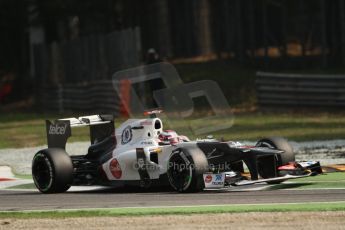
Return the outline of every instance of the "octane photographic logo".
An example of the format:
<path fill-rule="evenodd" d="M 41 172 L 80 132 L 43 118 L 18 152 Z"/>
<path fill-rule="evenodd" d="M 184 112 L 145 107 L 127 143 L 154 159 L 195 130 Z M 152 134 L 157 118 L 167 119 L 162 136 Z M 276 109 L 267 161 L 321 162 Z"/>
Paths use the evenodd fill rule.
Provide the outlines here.
<path fill-rule="evenodd" d="M 67 124 L 62 125 L 56 124 L 51 124 L 49 128 L 49 134 L 52 135 L 64 135 L 66 131 L 67 127 Z"/>
<path fill-rule="evenodd" d="M 215 168 L 220 171 L 229 171 L 231 170 L 231 166 L 230 163 L 226 162 L 219 164 L 207 164 L 209 165 L 205 167 L 207 168 L 200 167 L 196 168 L 195 164 L 191 163 L 185 163 L 187 162 L 181 163 L 169 162 L 167 166 L 169 168 L 174 169 L 172 170 L 182 171 L 187 169 L 190 170 L 194 170 L 196 169 L 204 171 L 208 171 L 213 168 Z"/>
<path fill-rule="evenodd" d="M 132 164 L 132 169 L 136 171 L 144 168 L 149 171 L 153 171 L 159 169 L 159 166 L 158 166 L 151 164 L 146 164 L 144 159 L 143 158 L 139 158 L 137 161 Z"/>
<path fill-rule="evenodd" d="M 168 63 L 158 63 L 149 65 L 142 66 L 117 72 L 112 76 L 113 86 L 118 94 L 125 111 L 131 117 L 135 117 L 142 115 L 143 111 L 153 109 L 159 107 L 165 111 L 160 116 L 171 129 L 174 129 L 174 124 L 179 124 L 177 130 L 185 135 L 199 135 L 221 130 L 228 129 L 233 126 L 233 116 L 228 103 L 220 87 L 215 81 L 207 80 L 197 81 L 189 83 L 183 83 L 183 82 L 174 66 Z M 205 98 L 209 104 L 204 107 L 202 112 L 195 111 L 196 106 L 194 101 L 199 98 Z"/>

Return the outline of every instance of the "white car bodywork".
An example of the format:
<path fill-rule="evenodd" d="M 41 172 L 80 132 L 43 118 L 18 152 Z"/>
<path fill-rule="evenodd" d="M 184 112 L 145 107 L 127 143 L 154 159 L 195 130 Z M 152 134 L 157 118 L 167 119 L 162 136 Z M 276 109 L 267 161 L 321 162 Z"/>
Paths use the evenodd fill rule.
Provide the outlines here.
<path fill-rule="evenodd" d="M 138 168 L 143 166 L 139 164 L 145 164 L 145 167 L 151 179 L 158 179 L 160 175 L 166 173 L 167 169 L 167 163 L 172 150 L 176 148 L 176 146 L 170 145 L 159 145 L 159 136 L 163 131 L 163 126 L 162 121 L 158 118 L 150 118 L 146 119 L 130 119 L 123 123 L 120 127 L 116 129 L 116 136 L 117 146 L 114 150 L 112 159 L 103 164 L 102 167 L 109 180 L 140 180 L 140 176 L 138 173 Z M 124 172 L 121 177 L 116 178 L 112 172 L 111 162 L 115 159 L 118 161 L 120 169 Z M 137 161 L 137 148 L 143 149 L 143 151 L 147 160 L 144 162 Z M 150 153 L 157 153 L 158 157 L 158 164 L 150 160 Z"/>

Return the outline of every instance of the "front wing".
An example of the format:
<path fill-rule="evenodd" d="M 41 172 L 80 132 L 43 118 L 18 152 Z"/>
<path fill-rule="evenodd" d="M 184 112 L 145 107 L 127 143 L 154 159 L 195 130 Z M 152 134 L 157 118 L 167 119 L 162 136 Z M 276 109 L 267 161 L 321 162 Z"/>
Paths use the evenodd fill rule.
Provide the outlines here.
<path fill-rule="evenodd" d="M 235 172 L 210 173 L 203 174 L 205 189 L 216 189 L 233 186 L 238 186 L 251 185 L 259 183 L 277 183 L 285 181 L 291 179 L 296 179 L 305 177 L 314 176 L 322 173 L 322 169 L 319 162 L 315 161 L 306 161 L 302 162 L 293 162 L 283 166 L 279 167 L 278 170 L 280 176 L 271 178 L 265 178 L 254 180 L 249 180 L 245 177 Z"/>

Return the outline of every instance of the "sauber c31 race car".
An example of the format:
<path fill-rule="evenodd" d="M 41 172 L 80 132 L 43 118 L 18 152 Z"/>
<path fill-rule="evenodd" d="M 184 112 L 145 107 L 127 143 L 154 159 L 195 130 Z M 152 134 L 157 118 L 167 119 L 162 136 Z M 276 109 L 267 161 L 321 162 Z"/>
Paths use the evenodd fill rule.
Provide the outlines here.
<path fill-rule="evenodd" d="M 54 193 L 65 192 L 73 185 L 97 185 L 118 187 L 127 186 L 135 186 L 145 188 L 156 186 L 168 186 L 179 192 L 196 192 L 206 189 L 219 189 L 231 186 L 245 185 L 263 182 L 272 183 L 278 183 L 288 179 L 303 177 L 323 173 L 319 162 L 295 162 L 295 157 L 292 148 L 286 140 L 280 137 L 264 138 L 258 141 L 255 146 L 249 146 L 236 142 L 230 141 L 226 142 L 208 138 L 202 140 L 190 141 L 187 137 L 178 135 L 174 130 L 163 130 L 162 120 L 156 117 L 156 111 L 150 111 L 147 119 L 130 119 L 125 122 L 115 131 L 114 117 L 110 115 L 95 115 L 76 118 L 59 119 L 53 122 L 47 120 L 46 125 L 48 148 L 41 150 L 35 154 L 32 163 L 32 173 L 35 185 L 41 193 Z M 85 155 L 69 155 L 65 150 L 67 140 L 71 135 L 71 127 L 89 126 L 91 143 Z"/>

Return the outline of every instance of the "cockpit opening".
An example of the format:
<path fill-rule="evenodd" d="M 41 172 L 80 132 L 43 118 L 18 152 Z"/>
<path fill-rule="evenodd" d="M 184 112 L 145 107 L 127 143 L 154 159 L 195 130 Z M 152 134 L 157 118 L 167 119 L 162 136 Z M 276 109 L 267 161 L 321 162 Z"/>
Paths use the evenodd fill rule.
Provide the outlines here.
<path fill-rule="evenodd" d="M 162 127 L 161 121 L 160 120 L 156 120 L 154 126 L 156 130 L 163 128 Z"/>

